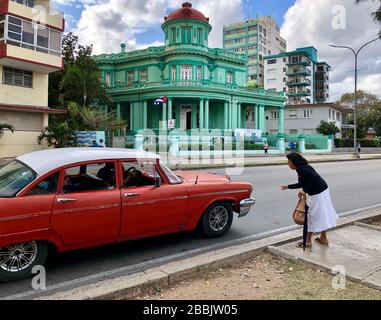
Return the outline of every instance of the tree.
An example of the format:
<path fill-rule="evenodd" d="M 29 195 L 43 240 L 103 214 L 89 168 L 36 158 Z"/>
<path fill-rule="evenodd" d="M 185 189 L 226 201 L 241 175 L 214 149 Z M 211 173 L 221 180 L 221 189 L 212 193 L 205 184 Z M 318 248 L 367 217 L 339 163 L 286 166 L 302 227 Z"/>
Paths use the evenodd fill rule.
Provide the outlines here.
<path fill-rule="evenodd" d="M 374 116 L 376 111 L 381 102 L 377 96 L 358 89 L 357 95 L 357 99 L 358 103 L 356 111 L 357 125 L 357 137 L 361 139 L 365 137 L 370 127 L 377 128 L 378 119 Z M 352 110 L 354 109 L 355 101 L 355 93 L 348 93 L 343 95 L 337 104 L 347 109 Z M 354 118 L 353 112 L 348 115 L 348 124 L 354 124 Z"/>
<path fill-rule="evenodd" d="M 82 106 L 87 106 L 97 102 L 104 104 L 108 104 L 110 100 L 103 85 L 100 80 L 101 71 L 92 57 L 93 47 L 80 45 L 77 37 L 73 33 L 69 33 L 63 37 L 63 48 L 62 52 L 64 59 L 64 70 L 50 74 L 49 79 L 49 105 L 52 106 L 66 108 L 70 102 L 75 102 Z"/>
<path fill-rule="evenodd" d="M 332 122 L 327 122 L 323 120 L 320 123 L 319 127 L 316 128 L 317 132 L 321 134 L 328 135 L 335 135 L 335 134 L 340 132 L 340 129 Z"/>
<path fill-rule="evenodd" d="M 376 1 L 379 3 L 378 8 L 373 11 L 372 14 L 374 18 L 374 20 L 380 22 L 381 24 L 381 0 Z M 370 0 L 355 0 L 356 4 L 358 4 L 362 2 L 368 1 Z M 381 29 L 379 34 L 380 36 L 381 38 Z"/>
<path fill-rule="evenodd" d="M 0 123 L 0 139 L 3 136 L 6 129 L 12 132 L 13 133 L 15 129 L 14 129 L 13 125 L 5 123 Z"/>
<path fill-rule="evenodd" d="M 38 144 L 42 144 L 45 140 L 50 147 L 61 148 L 74 146 L 75 142 L 75 138 L 74 131 L 70 127 L 67 121 L 62 122 L 56 122 L 58 123 L 53 122 L 47 127 L 46 127 L 38 138 Z"/>

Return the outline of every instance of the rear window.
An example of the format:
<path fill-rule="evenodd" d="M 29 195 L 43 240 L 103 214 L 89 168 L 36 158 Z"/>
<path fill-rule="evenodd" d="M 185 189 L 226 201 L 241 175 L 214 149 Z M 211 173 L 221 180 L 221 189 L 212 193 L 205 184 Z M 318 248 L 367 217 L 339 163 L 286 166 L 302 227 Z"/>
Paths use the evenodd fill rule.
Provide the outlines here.
<path fill-rule="evenodd" d="M 36 174 L 28 167 L 22 163 L 18 161 L 13 161 L 0 168 L 0 198 L 7 198 L 14 197 L 23 189 L 36 178 Z"/>

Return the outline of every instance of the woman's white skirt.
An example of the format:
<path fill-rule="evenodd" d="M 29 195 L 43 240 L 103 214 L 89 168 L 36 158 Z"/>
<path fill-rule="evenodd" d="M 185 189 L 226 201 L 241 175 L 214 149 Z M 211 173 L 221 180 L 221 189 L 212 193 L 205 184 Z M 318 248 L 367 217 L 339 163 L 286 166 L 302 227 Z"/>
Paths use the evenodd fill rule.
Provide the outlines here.
<path fill-rule="evenodd" d="M 337 221 L 339 218 L 333 206 L 331 198 L 329 189 L 328 189 L 317 195 L 307 196 L 307 206 L 309 207 L 308 214 L 308 232 L 318 233 L 336 227 Z"/>

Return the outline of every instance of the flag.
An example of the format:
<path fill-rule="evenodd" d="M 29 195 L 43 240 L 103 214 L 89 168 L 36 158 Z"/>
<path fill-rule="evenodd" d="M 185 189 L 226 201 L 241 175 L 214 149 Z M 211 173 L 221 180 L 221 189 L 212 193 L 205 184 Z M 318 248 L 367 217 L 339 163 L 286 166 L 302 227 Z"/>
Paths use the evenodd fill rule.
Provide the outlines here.
<path fill-rule="evenodd" d="M 160 98 L 155 100 L 154 103 L 156 105 L 158 105 L 162 103 L 167 103 L 168 100 L 166 96 L 162 96 L 164 97 L 160 97 Z"/>

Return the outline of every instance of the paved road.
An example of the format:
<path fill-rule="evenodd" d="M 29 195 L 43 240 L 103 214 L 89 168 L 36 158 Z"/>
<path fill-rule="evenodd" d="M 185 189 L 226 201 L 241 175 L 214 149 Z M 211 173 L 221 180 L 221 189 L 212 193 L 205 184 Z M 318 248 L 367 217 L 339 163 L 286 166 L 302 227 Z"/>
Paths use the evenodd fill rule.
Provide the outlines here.
<path fill-rule="evenodd" d="M 106 277 L 113 269 L 124 268 L 120 273 L 139 271 L 147 267 L 149 263 L 157 264 L 163 261 L 159 259 L 173 255 L 177 255 L 225 241 L 236 239 L 276 229 L 293 225 L 290 215 L 295 206 L 297 191 L 280 191 L 280 185 L 296 182 L 296 173 L 285 166 L 247 168 L 241 176 L 233 177 L 233 180 L 250 181 L 254 186 L 254 193 L 257 203 L 255 209 L 246 217 L 242 219 L 235 219 L 231 232 L 223 238 L 217 240 L 201 239 L 193 233 L 178 234 L 92 249 L 56 255 L 50 258 L 47 265 L 47 286 L 53 286 L 87 276 L 86 281 L 94 275 L 102 273 Z M 339 213 L 370 206 L 381 203 L 381 160 L 372 160 L 368 161 L 327 163 L 313 165 L 327 181 L 331 190 L 335 207 Z M 7 284 L 0 284 L 0 298 L 6 296 L 29 292 L 31 289 L 30 280 Z M 212 172 L 224 173 L 224 169 L 217 169 Z"/>

